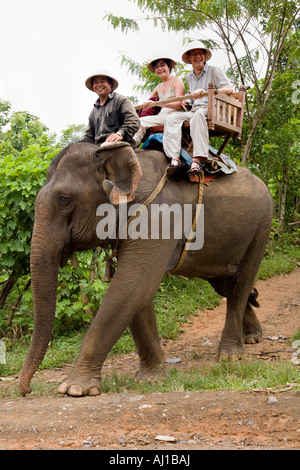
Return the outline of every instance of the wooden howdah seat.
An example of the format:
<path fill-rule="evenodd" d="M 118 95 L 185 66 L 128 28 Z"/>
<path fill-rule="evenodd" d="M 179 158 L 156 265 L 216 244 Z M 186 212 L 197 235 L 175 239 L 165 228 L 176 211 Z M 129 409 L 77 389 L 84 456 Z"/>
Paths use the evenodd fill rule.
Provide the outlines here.
<path fill-rule="evenodd" d="M 214 155 L 216 159 L 221 159 L 221 155 L 230 138 L 241 139 L 246 92 L 245 86 L 241 85 L 239 91 L 230 95 L 218 92 L 213 84 L 209 83 L 208 91 L 202 94 L 208 96 L 208 103 L 207 122 L 210 137 L 221 136 L 225 137 L 220 147 Z M 185 121 L 182 128 L 182 148 L 192 155 L 192 142 L 189 131 L 190 129 L 189 121 Z M 143 140 L 144 141 L 151 135 L 157 133 L 163 133 L 164 126 L 156 126 L 148 129 Z M 187 95 L 184 97 L 179 97 L 173 98 L 168 102 L 185 99 L 192 98 L 192 95 Z M 154 106 L 158 104 L 154 102 Z M 165 103 L 169 100 L 164 100 Z"/>

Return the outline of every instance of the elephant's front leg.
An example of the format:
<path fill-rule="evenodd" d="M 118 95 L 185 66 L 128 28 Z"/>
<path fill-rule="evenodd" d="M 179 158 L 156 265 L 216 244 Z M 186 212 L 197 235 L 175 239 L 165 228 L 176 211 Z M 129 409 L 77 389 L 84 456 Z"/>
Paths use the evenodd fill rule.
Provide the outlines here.
<path fill-rule="evenodd" d="M 160 344 L 156 321 L 156 317 L 153 302 L 152 302 L 135 316 L 130 326 L 131 331 L 133 336 L 140 361 L 140 368 L 135 377 L 138 380 L 148 380 L 154 378 L 162 378 L 166 376 L 165 370 L 163 367 L 163 352 Z"/>
<path fill-rule="evenodd" d="M 101 370 L 103 363 L 113 346 L 118 340 L 129 325 L 135 313 L 132 306 L 130 296 L 121 291 L 121 286 L 112 282 L 105 296 L 98 312 L 83 340 L 78 358 L 71 374 L 58 388 L 59 393 L 67 394 L 72 396 L 99 395 L 101 392 Z"/>
<path fill-rule="evenodd" d="M 140 351 L 142 342 L 138 338 L 144 319 L 148 324 L 149 336 L 147 340 L 149 345 L 153 336 L 153 328 L 149 327 L 153 322 L 153 312 L 147 319 L 146 310 L 150 304 L 160 284 L 175 246 L 172 242 L 164 240 L 154 240 L 147 243 L 139 241 L 124 242 L 119 254 L 117 270 L 102 302 L 98 312 L 89 329 L 83 341 L 77 361 L 71 374 L 59 387 L 58 392 L 75 396 L 96 395 L 101 393 L 101 368 L 109 352 L 124 332 L 128 326 L 132 327 Z M 145 366 L 147 353 L 142 352 L 142 362 Z M 160 353 L 156 352 L 154 362 L 160 361 Z M 156 346 L 149 348 L 157 351 L 157 338 L 154 342 Z M 141 319 L 137 316 L 142 312 Z"/>
<path fill-rule="evenodd" d="M 121 294 L 120 290 L 116 285 L 112 283 L 108 290 L 97 314 L 84 338 L 77 361 L 71 374 L 58 388 L 59 393 L 67 394 L 72 396 L 99 395 L 101 392 L 101 370 L 103 363 L 113 346 L 118 340 L 129 325 L 135 312 L 132 307 L 130 296 Z M 116 300 L 122 295 L 123 302 Z"/>

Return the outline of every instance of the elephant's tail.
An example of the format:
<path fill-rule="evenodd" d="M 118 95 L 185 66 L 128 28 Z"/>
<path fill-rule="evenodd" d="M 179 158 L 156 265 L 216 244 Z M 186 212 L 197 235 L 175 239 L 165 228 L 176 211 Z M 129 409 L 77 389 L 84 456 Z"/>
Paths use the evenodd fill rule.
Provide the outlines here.
<path fill-rule="evenodd" d="M 249 303 L 254 306 L 256 307 L 260 307 L 260 305 L 258 301 L 257 302 L 258 293 L 257 289 L 254 287 L 252 287 L 250 294 L 248 298 Z"/>

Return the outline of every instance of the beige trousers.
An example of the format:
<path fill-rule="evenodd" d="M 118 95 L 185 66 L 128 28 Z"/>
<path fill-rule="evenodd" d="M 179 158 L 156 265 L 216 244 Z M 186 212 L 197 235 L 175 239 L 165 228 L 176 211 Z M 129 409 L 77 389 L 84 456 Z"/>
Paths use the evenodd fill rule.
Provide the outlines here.
<path fill-rule="evenodd" d="M 141 125 L 134 137 L 135 142 L 136 140 L 136 145 L 139 146 L 148 128 L 157 126 L 164 125 L 166 118 L 170 113 L 174 112 L 174 110 L 169 108 L 162 108 L 160 112 L 156 115 L 141 117 L 140 120 Z"/>
<path fill-rule="evenodd" d="M 207 114 L 207 108 L 198 108 L 194 111 L 182 112 L 174 112 L 167 116 L 165 122 L 164 127 L 163 146 L 165 154 L 170 158 L 180 156 L 182 133 L 182 126 L 184 121 L 190 121 L 190 132 L 193 143 L 193 157 L 204 157 L 211 160 L 208 153 L 209 145 L 209 135 L 206 118 Z"/>

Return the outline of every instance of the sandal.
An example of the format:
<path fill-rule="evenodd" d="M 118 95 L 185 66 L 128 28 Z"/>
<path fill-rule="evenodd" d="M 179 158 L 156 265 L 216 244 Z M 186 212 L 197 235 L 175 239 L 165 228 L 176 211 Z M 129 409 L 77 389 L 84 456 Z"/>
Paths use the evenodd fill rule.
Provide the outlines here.
<path fill-rule="evenodd" d="M 168 175 L 172 175 L 178 169 L 183 167 L 187 165 L 183 162 L 177 157 L 172 157 L 171 162 L 167 167 L 167 173 Z"/>
<path fill-rule="evenodd" d="M 198 160 L 194 159 L 193 158 L 190 169 L 187 172 L 187 173 L 195 175 L 200 175 L 202 174 L 203 168 L 201 164 Z"/>

